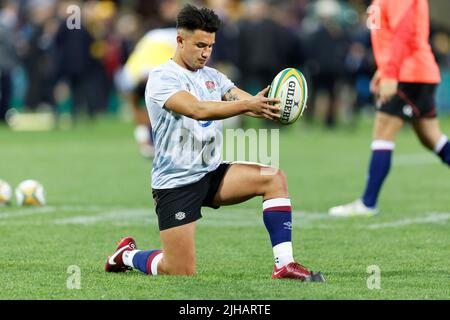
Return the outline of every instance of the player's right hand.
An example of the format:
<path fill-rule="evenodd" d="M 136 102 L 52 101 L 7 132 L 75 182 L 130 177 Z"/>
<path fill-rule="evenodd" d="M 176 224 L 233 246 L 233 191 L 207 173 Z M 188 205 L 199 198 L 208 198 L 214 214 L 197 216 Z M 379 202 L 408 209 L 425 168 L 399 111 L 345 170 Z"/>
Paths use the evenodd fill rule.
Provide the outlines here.
<path fill-rule="evenodd" d="M 380 82 L 379 97 L 380 103 L 383 104 L 387 102 L 397 93 L 398 87 L 398 81 L 394 79 L 382 79 Z"/>
<path fill-rule="evenodd" d="M 380 83 L 381 78 L 380 75 L 379 71 L 377 70 L 372 78 L 371 82 L 370 83 L 370 91 L 375 95 L 379 95 Z"/>
<path fill-rule="evenodd" d="M 375 104 L 378 106 L 376 107 L 380 107 L 382 103 L 380 97 L 380 86 L 381 78 L 380 73 L 377 69 L 371 80 L 370 85 L 370 91 L 375 97 Z"/>
<path fill-rule="evenodd" d="M 266 97 L 270 87 L 268 86 L 256 95 L 249 99 L 248 107 L 250 108 L 250 111 L 256 115 L 258 115 L 270 120 L 278 121 L 280 117 L 280 106 L 279 108 L 280 99 L 274 98 L 270 98 Z"/>

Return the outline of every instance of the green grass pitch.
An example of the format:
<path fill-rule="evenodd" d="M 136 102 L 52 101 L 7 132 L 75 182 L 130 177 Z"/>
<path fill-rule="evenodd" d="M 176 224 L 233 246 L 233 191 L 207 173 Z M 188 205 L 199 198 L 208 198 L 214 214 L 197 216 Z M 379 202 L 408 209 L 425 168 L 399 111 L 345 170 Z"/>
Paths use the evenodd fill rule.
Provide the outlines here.
<path fill-rule="evenodd" d="M 370 154 L 371 120 L 363 120 L 357 128 L 326 131 L 316 127 L 310 129 L 300 120 L 295 125 L 280 131 L 280 166 L 287 175 L 293 207 L 293 241 L 296 260 L 316 271 L 321 270 L 328 280 L 325 284 L 290 281 L 275 281 L 270 278 L 273 265 L 270 242 L 263 223 L 260 200 L 254 199 L 238 206 L 224 207 L 219 210 L 204 210 L 204 218 L 199 221 L 197 231 L 197 275 L 190 277 L 148 277 L 135 270 L 124 274 L 106 274 L 103 270 L 105 260 L 122 236 L 133 235 L 140 249 L 159 248 L 159 237 L 149 183 L 151 163 L 139 155 L 132 135 L 133 125 L 105 117 L 95 125 L 80 124 L 75 130 L 38 133 L 16 133 L 0 126 L 0 177 L 15 187 L 20 181 L 31 178 L 39 180 L 45 186 L 48 204 L 41 208 L 19 208 L 14 205 L 0 208 L 0 231 L 2 242 L 0 249 L 0 299 L 450 299 L 450 171 L 434 155 L 422 149 L 409 126 L 400 132 L 398 139 L 391 172 L 383 190 L 379 204 L 382 214 L 372 218 L 332 219 L 325 213 L 330 206 L 350 201 L 361 195 Z M 380 289 L 368 289 L 372 274 L 368 270 L 369 266 L 378 266 L 380 273 Z M 80 271 L 80 289 L 69 289 L 72 281 L 71 265 Z M 450 121 L 449 117 L 441 119 L 443 130 L 450 135 Z"/>

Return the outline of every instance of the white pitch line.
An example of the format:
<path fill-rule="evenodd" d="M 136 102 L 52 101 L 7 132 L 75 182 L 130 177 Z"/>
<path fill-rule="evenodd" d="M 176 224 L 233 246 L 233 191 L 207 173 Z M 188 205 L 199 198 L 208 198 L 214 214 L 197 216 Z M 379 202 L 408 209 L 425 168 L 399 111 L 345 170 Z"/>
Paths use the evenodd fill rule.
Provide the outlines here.
<path fill-rule="evenodd" d="M 93 215 L 84 215 L 76 216 L 53 220 L 51 223 L 58 224 L 93 224 L 102 222 L 121 221 L 128 224 L 131 220 L 144 222 L 144 220 L 156 221 L 156 216 L 153 208 L 135 208 L 133 209 L 117 209 L 109 211 L 104 211 L 101 213 Z M 259 215 L 254 214 L 252 209 L 247 210 L 243 209 L 237 209 L 230 212 L 217 213 L 213 212 L 202 213 L 206 219 L 203 220 L 205 224 L 211 225 L 244 226 L 252 226 L 262 220 L 262 213 Z M 293 212 L 294 216 L 298 216 L 301 224 L 309 220 L 330 219 L 329 215 L 324 213 L 315 213 Z M 241 214 L 244 212 L 250 214 Z"/>
<path fill-rule="evenodd" d="M 440 162 L 436 155 L 431 154 L 424 151 L 424 153 L 410 154 L 405 154 L 394 156 L 393 162 L 393 166 L 406 166 L 427 165 L 435 165 L 440 164 Z"/>
<path fill-rule="evenodd" d="M 32 207 L 25 207 L 19 210 L 11 211 L 12 210 L 1 212 L 3 210 L 0 210 L 0 219 L 16 218 L 25 216 L 45 214 L 59 212 L 85 212 L 100 211 L 104 210 L 104 207 L 96 206 L 76 206 L 54 206 Z"/>
<path fill-rule="evenodd" d="M 157 218 L 153 207 L 141 208 L 130 208 L 91 206 L 48 206 L 40 208 L 28 208 L 16 211 L 0 212 L 0 225 L 38 225 L 45 224 L 68 225 L 72 224 L 89 225 L 107 222 L 111 222 L 117 225 L 157 224 Z M 204 218 L 200 222 L 201 225 L 217 227 L 225 226 L 248 227 L 263 225 L 262 218 L 262 213 L 259 209 L 251 208 L 236 208 L 224 207 L 216 211 L 207 209 L 203 214 Z M 334 220 L 336 219 L 323 212 L 312 212 L 294 211 L 293 216 L 294 228 L 307 229 L 315 228 L 322 229 L 336 229 L 347 228 L 348 224 L 322 223 L 328 220 Z M 416 224 L 430 224 L 446 223 L 450 218 L 450 213 L 445 212 L 443 213 L 426 213 L 425 216 L 367 225 L 358 224 L 352 226 L 357 228 L 373 230 L 385 228 L 396 228 Z M 70 212 L 83 212 L 84 214 L 49 220 L 40 221 L 18 220 L 13 218 L 35 215 L 54 213 L 59 212 L 65 213 Z"/>
<path fill-rule="evenodd" d="M 138 214 L 133 211 L 125 211 L 112 214 L 108 214 L 97 216 L 78 216 L 70 218 L 54 220 L 50 223 L 61 225 L 73 224 L 86 225 L 92 225 L 100 223 L 108 222 L 118 226 L 151 225 L 157 225 L 158 223 L 156 216 L 149 215 L 149 213 Z M 246 220 L 242 219 L 217 219 L 217 216 L 213 217 L 204 214 L 203 218 L 199 222 L 199 226 L 219 227 L 236 227 L 241 228 L 259 226 L 264 227 L 264 223 L 262 218 L 249 217 Z M 315 228 L 325 229 L 336 228 L 336 226 L 321 224 L 313 224 L 307 221 L 302 221 L 298 219 L 294 221 L 294 228 L 306 229 Z"/>
<path fill-rule="evenodd" d="M 424 217 L 414 218 L 410 218 L 389 222 L 370 225 L 366 227 L 373 230 L 375 229 L 392 228 L 397 228 L 410 225 L 419 224 L 427 224 L 432 223 L 430 224 L 446 223 L 450 218 L 450 213 L 430 213 Z"/>
<path fill-rule="evenodd" d="M 14 211 L 1 212 L 0 215 L 0 219 L 4 219 L 21 217 L 26 216 L 43 214 L 52 213 L 56 211 L 55 208 L 51 207 L 42 207 L 40 208 L 28 208 L 20 210 Z"/>
<path fill-rule="evenodd" d="M 124 220 L 126 221 L 139 219 L 143 218 L 147 218 L 151 216 L 151 209 L 147 208 L 141 208 L 137 209 L 117 209 L 103 212 L 99 214 L 91 215 L 86 215 L 76 216 L 53 220 L 52 223 L 57 224 L 94 224 L 99 222 L 112 221 L 119 221 Z"/>

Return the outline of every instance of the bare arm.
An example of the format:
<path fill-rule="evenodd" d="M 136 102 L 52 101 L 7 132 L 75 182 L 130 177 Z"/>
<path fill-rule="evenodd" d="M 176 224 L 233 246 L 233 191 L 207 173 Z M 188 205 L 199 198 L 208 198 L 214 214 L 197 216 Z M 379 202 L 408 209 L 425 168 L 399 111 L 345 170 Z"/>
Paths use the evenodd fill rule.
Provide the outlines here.
<path fill-rule="evenodd" d="M 253 97 L 253 96 L 245 91 L 240 89 L 236 87 L 234 87 L 227 91 L 223 97 L 224 101 L 235 101 L 249 99 Z M 268 118 L 262 114 L 258 114 L 254 112 L 250 111 L 246 111 L 248 112 L 245 112 L 245 115 L 257 118 Z M 271 119 L 271 120 L 275 120 L 279 118 L 273 119 L 273 115 Z M 279 109 L 275 110 L 277 114 Z M 264 92 L 266 90 L 269 88 L 265 88 Z"/>
<path fill-rule="evenodd" d="M 247 98 L 251 98 L 252 96 L 246 92 L 236 87 L 233 87 L 224 94 L 223 99 L 225 101 L 232 101 L 243 100 Z"/>
<path fill-rule="evenodd" d="M 270 119 L 277 119 L 279 107 L 271 105 L 279 101 L 277 99 L 267 98 L 262 94 L 255 96 L 247 94 L 246 98 L 241 100 L 221 101 L 201 101 L 187 91 L 180 91 L 175 94 L 166 101 L 165 106 L 167 108 L 178 113 L 197 120 L 219 120 L 242 114 L 249 112 L 252 112 Z"/>

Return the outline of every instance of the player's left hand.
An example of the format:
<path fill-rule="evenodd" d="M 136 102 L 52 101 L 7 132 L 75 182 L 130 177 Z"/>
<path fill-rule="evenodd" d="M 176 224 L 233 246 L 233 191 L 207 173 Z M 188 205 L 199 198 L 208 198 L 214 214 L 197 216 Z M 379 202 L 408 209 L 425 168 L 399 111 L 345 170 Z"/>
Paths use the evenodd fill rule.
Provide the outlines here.
<path fill-rule="evenodd" d="M 379 89 L 379 102 L 383 104 L 387 102 L 397 93 L 398 85 L 398 81 L 394 79 L 381 79 Z"/>
<path fill-rule="evenodd" d="M 265 118 L 269 120 L 275 121 L 279 121 L 280 117 L 280 108 L 278 104 L 281 102 L 279 98 L 270 98 L 266 97 L 269 91 L 270 86 L 268 86 L 253 97 L 253 100 L 259 100 L 264 104 L 260 104 L 260 108 L 250 111 L 254 116 Z"/>

